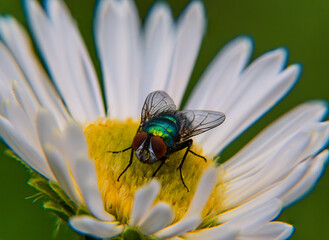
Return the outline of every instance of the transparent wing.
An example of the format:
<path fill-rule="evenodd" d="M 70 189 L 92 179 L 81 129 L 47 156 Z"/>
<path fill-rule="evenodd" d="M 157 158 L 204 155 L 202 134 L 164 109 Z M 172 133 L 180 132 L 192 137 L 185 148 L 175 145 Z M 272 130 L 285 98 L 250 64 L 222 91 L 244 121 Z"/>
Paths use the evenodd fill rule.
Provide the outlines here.
<path fill-rule="evenodd" d="M 141 114 L 141 125 L 142 125 L 146 122 L 152 118 L 157 116 L 162 113 L 167 112 L 173 112 L 173 114 L 176 110 L 176 106 L 172 99 L 166 92 L 162 91 L 154 91 L 156 92 L 151 92 L 147 97 L 144 103 Z"/>
<path fill-rule="evenodd" d="M 177 111 L 176 116 L 178 116 L 180 120 L 181 118 L 180 128 L 181 140 L 185 140 L 192 137 L 207 131 L 218 126 L 224 122 L 225 118 L 225 114 L 220 112 L 213 111 L 199 110 L 194 111 L 192 110 L 186 110 L 184 111 Z"/>

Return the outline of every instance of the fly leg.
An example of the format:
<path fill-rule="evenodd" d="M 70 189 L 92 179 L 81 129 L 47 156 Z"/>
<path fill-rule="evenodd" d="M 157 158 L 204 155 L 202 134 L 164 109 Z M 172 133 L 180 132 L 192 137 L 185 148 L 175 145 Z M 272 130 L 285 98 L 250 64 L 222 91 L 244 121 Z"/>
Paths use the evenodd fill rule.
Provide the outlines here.
<path fill-rule="evenodd" d="M 122 153 L 132 148 L 132 146 L 131 146 L 127 148 L 119 151 L 107 151 L 108 153 L 112 153 L 117 154 L 118 153 Z"/>
<path fill-rule="evenodd" d="M 119 176 L 117 179 L 118 182 L 120 178 L 126 171 L 131 165 L 133 160 L 133 151 L 132 146 L 129 147 L 124 149 L 120 151 L 107 151 L 108 153 L 112 153 L 116 154 L 118 153 L 122 153 L 130 149 L 131 149 L 130 159 L 128 164 L 127 166 Z M 140 125 L 139 127 L 136 134 L 140 131 L 141 127 Z"/>
<path fill-rule="evenodd" d="M 196 156 L 200 157 L 200 158 L 204 159 L 205 162 L 207 162 L 207 159 L 205 157 L 200 155 L 196 153 L 191 150 L 188 151 L 190 152 Z"/>
<path fill-rule="evenodd" d="M 126 171 L 131 165 L 133 160 L 133 151 L 132 147 L 132 146 L 125 149 L 118 151 L 107 151 L 108 153 L 112 153 L 116 154 L 118 153 L 122 153 L 130 149 L 131 149 L 130 159 L 128 164 L 126 168 L 124 170 L 119 176 L 117 179 L 118 182 L 120 178 Z"/>
<path fill-rule="evenodd" d="M 120 178 L 126 171 L 131 165 L 133 160 L 133 150 L 131 146 L 130 148 L 123 150 L 125 151 L 131 148 L 131 151 L 130 158 L 129 162 L 127 166 L 119 176 L 117 179 L 118 182 Z"/>
<path fill-rule="evenodd" d="M 185 160 L 187 156 L 188 152 L 190 152 L 190 148 L 191 148 L 193 142 L 192 139 L 190 139 L 177 145 L 173 147 L 168 149 L 167 153 L 172 153 L 183 149 L 186 148 L 188 149 L 186 150 L 182 160 L 178 168 L 176 169 L 179 169 L 180 173 L 181 180 L 184 186 L 187 190 L 189 193 L 189 189 L 186 185 L 183 178 L 182 171 L 182 167 Z"/>
<path fill-rule="evenodd" d="M 160 169 L 164 164 L 167 158 L 165 155 L 164 157 L 163 157 L 160 159 L 158 159 L 162 162 L 161 163 L 154 173 L 153 172 L 152 177 L 156 177 L 155 176 Z"/>
<path fill-rule="evenodd" d="M 132 148 L 132 146 L 129 147 L 119 151 L 107 151 L 108 153 L 112 153 L 117 154 L 118 153 L 122 153 Z M 140 125 L 139 127 L 136 134 L 140 131 L 141 127 Z"/>

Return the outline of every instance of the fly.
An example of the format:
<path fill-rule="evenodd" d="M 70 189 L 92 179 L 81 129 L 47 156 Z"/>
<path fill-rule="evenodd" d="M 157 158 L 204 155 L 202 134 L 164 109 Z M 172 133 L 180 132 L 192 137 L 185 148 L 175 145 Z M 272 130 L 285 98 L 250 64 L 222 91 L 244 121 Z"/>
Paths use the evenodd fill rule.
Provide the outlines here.
<path fill-rule="evenodd" d="M 144 103 L 141 114 L 141 121 L 138 129 L 131 146 L 120 151 L 107 151 L 111 153 L 121 153 L 131 149 L 130 159 L 128 165 L 121 173 L 117 179 L 118 182 L 120 178 L 132 164 L 134 151 L 139 161 L 143 163 L 152 164 L 158 161 L 162 162 L 152 175 L 153 178 L 163 165 L 170 154 L 186 148 L 183 158 L 178 168 L 180 172 L 180 177 L 185 188 L 189 191 L 183 179 L 182 170 L 183 164 L 189 152 L 205 160 L 206 158 L 194 152 L 190 149 L 193 142 L 192 137 L 200 134 L 218 126 L 224 122 L 225 118 L 225 114 L 216 111 L 196 110 L 190 110 L 178 111 L 174 102 L 170 96 L 164 91 L 155 91 L 148 95 Z"/>

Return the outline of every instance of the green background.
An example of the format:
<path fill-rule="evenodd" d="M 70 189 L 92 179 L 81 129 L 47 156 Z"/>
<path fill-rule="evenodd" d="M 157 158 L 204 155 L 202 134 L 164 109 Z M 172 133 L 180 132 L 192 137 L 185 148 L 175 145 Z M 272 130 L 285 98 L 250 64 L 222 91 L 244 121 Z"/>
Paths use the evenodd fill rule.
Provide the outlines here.
<path fill-rule="evenodd" d="M 228 148 L 224 153 L 223 158 L 227 158 L 239 149 L 270 122 L 291 108 L 305 101 L 312 99 L 328 99 L 329 93 L 329 63 L 328 59 L 329 49 L 329 1 L 321 0 L 274 0 L 270 1 L 256 0 L 242 0 L 220 1 L 210 0 L 204 1 L 208 19 L 208 29 L 193 74 L 189 90 L 221 47 L 231 39 L 241 34 L 250 35 L 254 40 L 254 58 L 269 50 L 282 46 L 289 48 L 289 64 L 299 62 L 303 64 L 303 73 L 299 82 L 291 93 Z M 29 197 L 36 193 L 26 183 L 28 175 L 23 166 L 1 153 L 0 170 L 1 196 L 0 201 L 0 240 L 35 239 L 76 239 L 76 235 L 69 228 L 64 228 L 55 236 L 54 232 L 55 218 L 49 213 L 43 210 L 40 201 L 33 202 Z M 304 199 L 283 212 L 278 220 L 287 221 L 295 226 L 295 233 L 291 239 L 329 239 L 329 173 L 325 173 L 312 193 Z M 99 73 L 99 64 L 96 57 L 92 34 L 92 19 L 95 0 L 67 0 L 66 2 L 71 10 L 74 17 L 77 21 Z M 25 21 L 20 0 L 0 0 L 0 12 L 12 15 L 25 25 Z M 169 4 L 173 9 L 175 18 L 189 1 L 170 0 Z M 146 15 L 148 10 L 154 1 L 138 0 L 137 5 L 143 19 Z M 5 149 L 4 143 L 0 149 Z"/>

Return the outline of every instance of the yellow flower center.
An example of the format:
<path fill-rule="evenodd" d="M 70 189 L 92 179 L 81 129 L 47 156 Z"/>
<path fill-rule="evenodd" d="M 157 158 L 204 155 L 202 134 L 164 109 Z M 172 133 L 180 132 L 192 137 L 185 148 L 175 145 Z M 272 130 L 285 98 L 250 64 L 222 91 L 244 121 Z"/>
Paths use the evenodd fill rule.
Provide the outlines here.
<path fill-rule="evenodd" d="M 105 205 L 105 209 L 123 223 L 128 223 L 133 204 L 135 191 L 146 184 L 152 179 L 152 175 L 161 163 L 160 161 L 150 164 L 144 164 L 138 160 L 134 153 L 133 158 L 133 163 L 117 182 L 119 176 L 127 166 L 130 159 L 131 149 L 121 153 L 111 153 L 108 151 L 119 151 L 130 147 L 137 130 L 139 123 L 132 120 L 123 121 L 104 119 L 88 125 L 84 130 L 87 140 L 90 156 L 95 162 L 98 179 L 98 183 Z M 205 168 L 215 163 L 211 160 L 205 160 L 190 153 L 188 154 L 183 166 L 182 171 L 184 181 L 190 190 L 190 192 L 185 188 L 181 180 L 178 167 L 186 150 L 184 149 L 170 155 L 155 177 L 161 184 L 161 190 L 155 202 L 164 201 L 170 204 L 175 213 L 175 221 L 181 219 L 187 210 L 196 190 L 198 182 Z M 204 220 L 208 221 L 220 212 L 224 189 L 221 179 L 222 174 L 219 174 L 217 184 L 215 189 L 212 193 L 203 212 Z M 202 149 L 194 143 L 191 150 L 202 156 Z"/>

